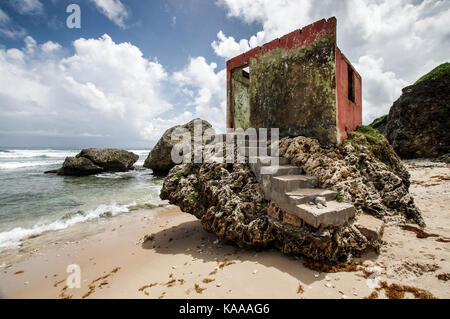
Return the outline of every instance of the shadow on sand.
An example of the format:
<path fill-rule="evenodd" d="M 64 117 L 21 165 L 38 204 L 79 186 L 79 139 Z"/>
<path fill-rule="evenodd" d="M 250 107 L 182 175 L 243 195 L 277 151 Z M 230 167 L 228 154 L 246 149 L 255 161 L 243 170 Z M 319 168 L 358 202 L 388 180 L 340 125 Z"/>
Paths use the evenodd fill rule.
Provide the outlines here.
<path fill-rule="evenodd" d="M 222 262 L 226 260 L 238 263 L 243 262 L 248 262 L 257 263 L 266 267 L 274 268 L 293 277 L 307 285 L 323 279 L 323 276 L 315 278 L 314 274 L 319 273 L 303 266 L 304 260 L 298 257 L 284 254 L 273 248 L 259 251 L 249 249 L 241 248 L 231 244 L 223 244 L 215 234 L 209 233 L 202 228 L 200 221 L 197 220 L 188 222 L 151 234 L 151 238 L 142 244 L 143 249 L 152 249 L 161 254 L 183 254 L 199 260 L 205 263 L 210 262 Z M 361 261 L 369 260 L 376 261 L 377 256 L 375 252 L 368 252 L 361 257 L 354 260 Z"/>

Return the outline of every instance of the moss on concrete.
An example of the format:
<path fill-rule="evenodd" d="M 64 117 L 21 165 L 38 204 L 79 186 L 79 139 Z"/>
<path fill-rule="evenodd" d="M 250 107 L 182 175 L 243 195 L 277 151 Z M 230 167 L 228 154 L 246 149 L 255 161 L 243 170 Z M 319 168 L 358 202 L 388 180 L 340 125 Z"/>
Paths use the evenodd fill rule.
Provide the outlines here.
<path fill-rule="evenodd" d="M 232 100 L 233 106 L 234 128 L 239 128 L 246 129 L 250 127 L 250 112 L 249 89 L 249 79 L 245 78 L 242 74 L 242 70 L 239 69 L 232 72 L 232 76 L 233 80 L 232 82 L 233 102 Z"/>
<path fill-rule="evenodd" d="M 249 88 L 250 106 L 250 125 L 255 128 L 266 127 L 280 127 L 280 137 L 304 135 L 317 138 L 324 145 L 335 144 L 337 140 L 336 115 L 335 47 L 334 34 L 329 33 L 306 47 L 287 51 L 283 49 L 277 49 L 269 51 L 258 59 L 250 59 L 250 66 L 251 71 Z"/>

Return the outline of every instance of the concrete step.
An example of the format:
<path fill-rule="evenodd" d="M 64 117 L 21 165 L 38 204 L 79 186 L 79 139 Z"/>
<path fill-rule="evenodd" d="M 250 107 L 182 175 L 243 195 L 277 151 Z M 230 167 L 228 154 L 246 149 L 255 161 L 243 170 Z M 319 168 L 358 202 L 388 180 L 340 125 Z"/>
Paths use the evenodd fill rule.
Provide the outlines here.
<path fill-rule="evenodd" d="M 317 186 L 318 182 L 317 178 L 313 176 L 301 175 L 282 175 L 280 176 L 272 177 L 272 183 L 273 185 L 272 190 L 284 194 L 292 191 L 299 188 L 313 188 Z"/>
<path fill-rule="evenodd" d="M 252 170 L 259 179 L 260 172 L 262 167 L 267 166 L 272 166 L 285 165 L 289 164 L 289 160 L 283 157 L 282 157 L 281 157 L 259 156 L 261 157 L 257 157 L 255 161 L 250 162 L 250 166 Z"/>
<path fill-rule="evenodd" d="M 272 156 L 272 149 L 269 147 L 264 147 L 256 146 L 258 147 L 249 146 L 245 146 L 243 147 L 239 147 L 238 150 L 239 154 L 240 154 L 247 157 L 254 156 L 263 157 L 268 156 Z M 280 154 L 275 154 L 276 157 Z"/>
<path fill-rule="evenodd" d="M 298 205 L 296 210 L 289 212 L 295 215 L 308 224 L 316 228 L 322 227 L 335 226 L 339 226 L 345 224 L 349 219 L 354 217 L 356 212 L 355 208 L 352 204 L 346 203 L 342 203 L 335 201 L 328 201 L 326 207 L 318 208 L 317 205 L 302 204 Z"/>
<path fill-rule="evenodd" d="M 260 167 L 260 174 L 263 175 L 279 176 L 284 175 L 293 175 L 300 174 L 302 173 L 302 169 L 300 167 L 292 165 L 279 165 L 277 166 L 264 166 Z"/>
<path fill-rule="evenodd" d="M 281 157 L 263 156 L 259 156 L 257 159 L 257 163 L 261 166 L 280 165 L 285 165 L 289 164 L 289 160 L 287 158 Z"/>
<path fill-rule="evenodd" d="M 270 166 L 261 166 L 257 169 L 253 170 L 255 174 L 258 181 L 263 184 L 263 188 L 265 193 L 270 194 L 272 182 L 271 184 L 271 177 L 284 175 L 297 174 L 301 174 L 303 170 L 299 167 L 291 165 L 272 165 Z M 249 164 L 252 165 L 259 165 L 257 164 Z"/>
<path fill-rule="evenodd" d="M 338 193 L 335 191 L 317 188 L 300 188 L 286 193 L 286 195 L 290 197 L 297 205 L 312 202 L 317 197 L 324 197 L 328 201 L 335 200 Z"/>
<path fill-rule="evenodd" d="M 301 169 L 295 166 L 288 165 L 289 161 L 283 157 L 277 157 L 263 156 L 256 158 L 256 162 L 252 163 L 251 158 L 249 158 L 249 164 L 251 169 L 260 183 L 265 194 L 270 195 L 270 173 L 275 176 L 293 173 L 297 174 L 301 173 Z M 263 170 L 265 174 L 260 174 Z M 265 176 L 264 182 L 262 176 Z M 272 167 L 269 169 L 267 168 Z"/>
<path fill-rule="evenodd" d="M 294 203 L 289 196 L 286 195 L 286 193 L 294 190 L 300 188 L 313 188 L 317 186 L 317 178 L 312 176 L 302 175 L 283 175 L 277 176 L 265 175 L 261 175 L 261 180 L 262 186 L 266 199 L 275 201 L 277 203 L 284 209 L 292 208 L 292 203 Z M 285 204 L 288 206 L 283 206 Z"/>

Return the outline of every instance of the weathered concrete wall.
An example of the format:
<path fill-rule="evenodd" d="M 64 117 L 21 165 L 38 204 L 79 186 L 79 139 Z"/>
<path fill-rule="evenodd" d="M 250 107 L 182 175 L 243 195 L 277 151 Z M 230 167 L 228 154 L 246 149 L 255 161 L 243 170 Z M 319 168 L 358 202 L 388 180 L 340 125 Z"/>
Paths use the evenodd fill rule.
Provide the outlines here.
<path fill-rule="evenodd" d="M 250 127 L 250 109 L 249 86 L 249 79 L 243 76 L 243 73 L 241 69 L 237 69 L 232 72 L 232 79 L 233 101 L 232 99 L 234 114 L 234 128 L 239 128 L 246 129 Z"/>
<path fill-rule="evenodd" d="M 336 18 L 332 17 L 327 20 L 323 19 L 301 29 L 292 32 L 265 44 L 262 46 L 256 47 L 251 50 L 233 58 L 227 61 L 227 127 L 230 128 L 234 127 L 234 113 L 232 99 L 232 71 L 238 68 L 244 67 L 250 63 L 250 59 L 254 58 L 258 59 L 273 49 L 281 48 L 288 51 L 294 49 L 305 47 L 327 34 L 333 33 L 335 42 L 336 26 L 337 22 Z"/>
<path fill-rule="evenodd" d="M 266 53 L 257 60 L 251 58 L 250 63 L 251 74 L 250 79 L 250 126 L 256 128 L 265 127 L 269 128 L 276 127 L 280 128 L 280 137 L 300 135 L 317 138 L 323 145 L 336 144 L 337 142 L 335 64 L 335 42 L 334 33 L 329 33 L 305 47 L 287 51 L 283 49 L 275 49 Z"/>
<path fill-rule="evenodd" d="M 351 65 L 349 61 L 345 57 L 337 47 L 336 52 L 336 68 L 337 90 L 338 118 L 338 128 L 340 137 L 340 141 L 346 139 L 347 135 L 346 131 L 352 131 L 356 129 L 358 125 L 362 125 L 362 92 L 361 77 Z M 353 102 L 348 99 L 348 70 L 349 66 L 353 71 L 353 82 L 355 87 L 354 90 L 355 101 Z"/>
<path fill-rule="evenodd" d="M 348 66 L 355 70 L 336 46 L 336 17 L 327 20 L 323 19 L 233 58 L 227 61 L 227 127 L 280 128 L 280 137 L 301 135 L 318 139 L 322 145 L 339 144 L 347 137 L 346 130 L 353 130 L 362 123 L 361 76 L 354 70 L 354 102 L 350 101 L 348 95 Z M 240 74 L 236 71 L 250 65 L 250 80 L 248 95 Z"/>

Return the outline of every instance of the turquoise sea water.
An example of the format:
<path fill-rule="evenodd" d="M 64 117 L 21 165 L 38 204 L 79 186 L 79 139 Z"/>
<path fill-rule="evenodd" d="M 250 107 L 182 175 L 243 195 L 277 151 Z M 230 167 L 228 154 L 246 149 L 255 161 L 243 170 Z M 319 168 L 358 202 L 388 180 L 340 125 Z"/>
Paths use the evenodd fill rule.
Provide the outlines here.
<path fill-rule="evenodd" d="M 64 177 L 51 174 L 43 174 L 45 170 L 60 168 L 66 156 L 75 156 L 80 150 L 36 149 L 32 150 L 18 149 L 0 149 L 0 249 L 18 246 L 22 240 L 49 231 L 67 228 L 74 224 L 86 222 L 114 216 L 119 214 L 130 213 L 134 210 L 160 204 L 159 194 L 163 181 L 154 177 L 151 170 L 142 168 L 143 163 L 148 154 L 149 150 L 129 150 L 139 155 L 139 160 L 135 165 L 138 169 L 133 171 L 118 173 L 106 173 L 85 177 Z"/>

